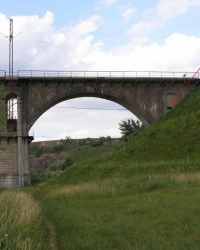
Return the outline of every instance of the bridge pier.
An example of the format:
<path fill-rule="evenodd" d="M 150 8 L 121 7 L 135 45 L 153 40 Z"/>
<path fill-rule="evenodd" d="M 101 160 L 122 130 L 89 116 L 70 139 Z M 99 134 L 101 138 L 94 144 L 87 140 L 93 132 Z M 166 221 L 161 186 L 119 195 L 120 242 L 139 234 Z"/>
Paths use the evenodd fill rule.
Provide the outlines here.
<path fill-rule="evenodd" d="M 20 187 L 19 184 L 19 176 L 18 155 L 18 139 L 17 135 L 13 131 L 12 135 L 8 136 L 0 136 L 0 187 L 11 188 L 16 187 Z M 31 137 L 27 136 L 22 138 L 22 164 L 23 168 L 24 184 L 26 185 L 30 185 L 30 176 L 28 162 L 28 145 L 30 141 L 30 138 Z"/>

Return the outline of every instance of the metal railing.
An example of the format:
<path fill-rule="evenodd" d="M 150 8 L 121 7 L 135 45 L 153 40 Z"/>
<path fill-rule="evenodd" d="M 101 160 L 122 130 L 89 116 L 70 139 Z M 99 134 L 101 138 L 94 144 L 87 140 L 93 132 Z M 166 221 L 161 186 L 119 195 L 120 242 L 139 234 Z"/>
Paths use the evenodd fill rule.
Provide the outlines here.
<path fill-rule="evenodd" d="M 184 78 L 189 79 L 193 77 L 195 73 L 196 72 L 182 72 L 160 71 L 55 71 L 35 70 L 18 70 L 18 71 L 14 73 L 14 77 L 19 78 L 73 78 Z M 0 78 L 5 78 L 9 76 L 6 72 L 5 70 L 0 70 Z M 200 72 L 198 72 L 195 76 L 194 78 L 200 78 Z"/>
<path fill-rule="evenodd" d="M 187 78 L 191 78 L 195 73 L 196 72 L 181 72 L 159 71 L 53 71 L 33 70 L 18 70 L 16 74 L 17 78 L 183 78 L 183 77 Z M 200 73 L 199 73 L 195 75 L 195 78 L 200 78 Z"/>
<path fill-rule="evenodd" d="M 0 78 L 6 78 L 6 71 L 4 70 L 0 70 Z"/>

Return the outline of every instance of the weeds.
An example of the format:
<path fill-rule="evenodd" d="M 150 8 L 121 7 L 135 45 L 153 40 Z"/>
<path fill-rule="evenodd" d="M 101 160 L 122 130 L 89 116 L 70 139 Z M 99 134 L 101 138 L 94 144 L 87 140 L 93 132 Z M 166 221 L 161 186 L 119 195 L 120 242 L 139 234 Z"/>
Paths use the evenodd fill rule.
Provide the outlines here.
<path fill-rule="evenodd" d="M 0 249 L 10 249 L 23 250 L 34 249 L 42 249 L 42 239 L 44 235 L 41 217 L 41 213 L 40 208 L 37 202 L 33 200 L 32 196 L 25 193 L 16 191 L 4 191 L 0 193 Z"/>

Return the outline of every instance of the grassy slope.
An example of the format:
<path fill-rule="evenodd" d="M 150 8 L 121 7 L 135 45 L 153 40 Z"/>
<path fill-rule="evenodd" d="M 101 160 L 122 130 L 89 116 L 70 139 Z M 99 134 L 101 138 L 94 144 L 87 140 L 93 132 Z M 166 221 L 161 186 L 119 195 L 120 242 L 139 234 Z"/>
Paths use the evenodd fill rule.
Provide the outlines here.
<path fill-rule="evenodd" d="M 54 225 L 57 236 L 58 249 L 200 249 L 199 235 L 200 227 L 200 198 L 198 193 L 200 187 L 199 176 L 200 160 L 199 126 L 200 120 L 200 89 L 198 88 L 172 111 L 141 133 L 122 145 L 115 153 L 109 153 L 85 160 L 70 167 L 52 183 L 32 189 L 31 192 L 40 200 L 44 215 Z"/>
<path fill-rule="evenodd" d="M 148 128 L 147 130 L 140 134 L 139 138 L 130 142 L 127 149 L 127 153 L 133 157 L 139 160 L 145 161 L 166 160 L 177 160 L 175 159 L 185 160 L 189 157 L 191 159 L 200 159 L 200 94 L 200 89 L 198 88 L 174 109 L 166 115 L 162 117 L 159 121 Z"/>

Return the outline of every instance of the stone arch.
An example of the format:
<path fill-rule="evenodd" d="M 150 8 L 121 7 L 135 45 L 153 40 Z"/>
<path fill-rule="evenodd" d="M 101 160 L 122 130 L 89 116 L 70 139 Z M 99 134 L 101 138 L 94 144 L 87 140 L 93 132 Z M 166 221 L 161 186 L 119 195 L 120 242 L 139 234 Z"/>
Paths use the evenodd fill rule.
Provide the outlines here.
<path fill-rule="evenodd" d="M 18 97 L 16 93 L 9 93 L 6 97 L 6 102 L 7 102 L 12 98 L 16 99 Z"/>
<path fill-rule="evenodd" d="M 28 112 L 27 120 L 28 130 L 29 131 L 33 125 L 37 120 L 43 114 L 49 109 L 59 103 L 63 101 L 64 101 L 76 98 L 87 97 L 94 97 L 112 101 L 122 106 L 128 110 L 136 116 L 146 127 L 149 126 L 150 122 L 145 118 L 148 117 L 144 112 L 140 112 L 140 107 L 136 105 L 138 103 L 135 103 L 128 97 L 124 95 L 122 91 L 117 91 L 109 88 L 105 88 L 101 86 L 102 87 L 96 88 L 89 88 L 89 89 L 84 87 L 72 88 L 67 92 L 63 93 L 58 94 L 60 95 L 55 95 L 33 109 L 32 111 Z"/>

